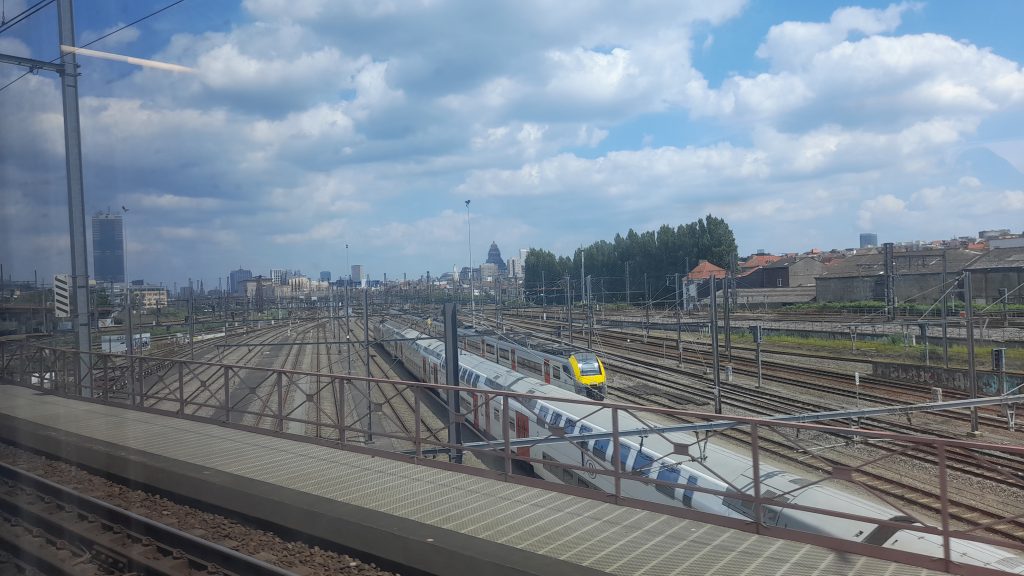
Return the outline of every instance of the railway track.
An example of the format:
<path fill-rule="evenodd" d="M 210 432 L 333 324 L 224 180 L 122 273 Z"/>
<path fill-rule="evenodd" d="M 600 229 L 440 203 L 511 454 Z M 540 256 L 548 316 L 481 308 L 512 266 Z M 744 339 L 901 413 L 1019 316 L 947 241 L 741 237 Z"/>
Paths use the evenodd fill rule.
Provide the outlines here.
<path fill-rule="evenodd" d="M 75 576 L 91 573 L 135 575 L 142 574 L 166 576 L 201 573 L 230 575 L 285 576 L 293 573 L 84 495 L 11 466 L 0 464 L 0 542 L 7 559 L 23 566 L 28 573 Z"/>
<path fill-rule="evenodd" d="M 851 374 L 822 368 L 803 366 L 779 360 L 762 361 L 763 375 L 773 382 L 845 399 L 888 405 L 926 402 L 932 400 L 932 388 L 929 386 L 861 374 L 859 388 L 853 386 Z M 606 357 L 623 356 L 616 352 L 615 348 L 626 348 L 630 359 L 640 353 L 651 358 L 663 357 L 664 344 L 670 343 L 675 350 L 675 338 L 648 334 L 646 343 L 641 340 L 639 333 L 606 330 L 601 332 L 598 350 Z M 660 368 L 676 376 L 704 379 L 710 369 L 710 345 L 690 341 L 686 343 L 688 350 L 684 350 L 682 367 L 661 364 Z M 755 378 L 757 373 L 756 362 L 750 349 L 750 356 L 734 355 L 731 369 L 735 374 Z M 981 424 L 994 428 L 1006 428 L 1006 423 L 996 408 L 980 408 Z M 958 412 L 944 412 L 941 416 L 965 425 L 970 419 L 969 415 Z M 943 391 L 948 399 L 968 398 L 968 395 L 954 391 Z M 772 393 L 764 388 L 749 393 L 763 396 L 770 402 Z M 796 353 L 795 356 L 829 359 L 823 356 Z M 534 334 L 538 333 L 535 325 L 527 324 Z M 829 411 L 837 406 L 828 406 Z"/>

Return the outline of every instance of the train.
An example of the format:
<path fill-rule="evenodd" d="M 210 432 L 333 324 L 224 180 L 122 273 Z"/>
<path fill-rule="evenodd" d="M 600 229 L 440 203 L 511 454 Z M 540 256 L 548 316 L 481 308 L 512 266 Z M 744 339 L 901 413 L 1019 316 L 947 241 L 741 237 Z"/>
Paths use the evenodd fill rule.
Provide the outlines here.
<path fill-rule="evenodd" d="M 531 344 L 527 341 L 490 331 L 469 329 L 460 331 L 459 338 L 463 348 L 507 368 L 557 386 L 592 400 L 604 400 L 606 392 L 606 373 L 603 363 L 594 352 L 563 345 L 538 341 Z"/>
<path fill-rule="evenodd" d="M 739 493 L 753 494 L 754 469 L 750 458 L 688 433 L 652 433 L 642 437 L 620 436 L 617 453 L 623 471 L 627 471 L 637 480 L 621 479 L 620 488 L 622 496 L 745 520 L 939 558 L 943 558 L 943 537 L 871 522 L 767 505 L 756 511 L 751 501 L 740 497 Z M 605 433 L 613 429 L 611 409 L 573 403 L 583 397 L 460 349 L 459 362 L 460 397 L 466 412 L 466 424 L 488 439 L 549 437 L 556 430 L 565 434 Z M 614 477 L 596 473 L 596 469 L 611 470 L 616 451 L 609 438 L 517 447 L 515 456 L 542 461 L 533 467 L 537 476 L 548 480 L 614 494 Z M 889 505 L 810 480 L 763 462 L 759 463 L 761 496 L 775 501 L 825 509 L 914 526 L 915 521 Z M 374 326 L 375 333 L 394 357 L 423 382 L 443 383 L 445 371 L 445 344 L 413 329 L 386 320 Z M 950 541 L 952 561 L 1014 574 L 1024 574 L 1024 557 L 1008 549 L 967 540 Z M 501 391 L 542 396 L 541 400 L 509 401 L 508 423 L 502 421 L 501 398 L 479 394 L 476 390 Z M 648 429 L 649 425 L 620 410 L 617 415 L 619 431 Z M 680 445 L 699 454 L 678 455 Z M 698 487 L 719 491 L 725 495 L 696 491 Z M 648 478 L 671 484 L 645 482 Z"/>

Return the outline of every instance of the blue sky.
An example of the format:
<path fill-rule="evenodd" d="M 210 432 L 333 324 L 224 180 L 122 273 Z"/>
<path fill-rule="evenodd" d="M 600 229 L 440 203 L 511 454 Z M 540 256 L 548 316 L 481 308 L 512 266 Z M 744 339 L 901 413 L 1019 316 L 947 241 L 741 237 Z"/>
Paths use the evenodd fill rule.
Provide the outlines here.
<path fill-rule="evenodd" d="M 190 67 L 185 75 L 82 56 L 81 92 L 87 212 L 128 206 L 129 275 L 167 284 L 202 277 L 208 287 L 239 265 L 265 275 L 271 267 L 343 273 L 347 254 L 374 278 L 437 274 L 468 263 L 465 199 L 471 199 L 473 264 L 483 261 L 493 239 L 508 257 L 520 248 L 541 247 L 562 254 L 616 233 L 687 223 L 710 212 L 730 222 L 744 255 L 761 248 L 776 253 L 855 246 L 859 232 L 876 232 L 883 241 L 933 240 L 1004 227 L 1020 233 L 1024 204 L 1024 72 L 1024 48 L 1014 27 L 1024 18 L 1024 3 L 1007 0 L 982 3 L 930 2 L 544 2 L 249 0 L 240 3 L 188 1 L 96 45 L 95 49 Z M 0 92 L 0 260 L 16 278 L 64 272 L 69 266 L 59 90 L 55 79 L 40 72 Z M 75 4 L 79 45 L 163 6 L 167 2 L 80 0 Z M 55 13 L 51 6 L 0 36 L 0 51 L 48 59 L 56 56 Z M 0 65 L 0 86 L 22 73 L 16 67 Z M 4 0 L 8 17 L 24 8 L 26 0 Z"/>

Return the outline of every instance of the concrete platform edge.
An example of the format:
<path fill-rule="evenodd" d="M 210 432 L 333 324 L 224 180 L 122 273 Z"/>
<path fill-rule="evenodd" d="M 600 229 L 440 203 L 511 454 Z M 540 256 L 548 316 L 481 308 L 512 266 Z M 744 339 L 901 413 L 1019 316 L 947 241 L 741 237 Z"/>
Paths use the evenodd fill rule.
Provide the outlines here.
<path fill-rule="evenodd" d="M 348 549 L 440 576 L 469 574 L 597 576 L 605 572 L 400 517 L 252 479 L 83 436 L 8 415 L 0 415 L 0 439 L 87 468 L 104 471 L 137 488 L 179 494 L 191 500 L 309 535 Z"/>

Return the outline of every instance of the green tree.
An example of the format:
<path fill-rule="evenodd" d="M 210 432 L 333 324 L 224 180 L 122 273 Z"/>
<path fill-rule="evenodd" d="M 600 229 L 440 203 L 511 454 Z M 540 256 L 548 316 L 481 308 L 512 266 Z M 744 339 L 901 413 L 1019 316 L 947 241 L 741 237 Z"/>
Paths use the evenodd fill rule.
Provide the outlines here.
<path fill-rule="evenodd" d="M 585 274 L 594 277 L 599 283 L 594 285 L 595 297 L 600 289 L 613 296 L 607 300 L 624 300 L 627 288 L 625 274 L 627 263 L 629 267 L 629 290 L 635 295 L 643 291 L 641 278 L 646 274 L 651 285 L 656 287 L 667 276 L 687 273 L 687 260 L 692 269 L 702 258 L 724 268 L 736 270 L 738 257 L 735 237 L 726 220 L 710 215 L 675 227 L 665 224 L 656 230 L 641 232 L 629 229 L 624 236 L 617 233 L 611 242 L 602 240 L 574 251 L 572 257 L 565 256 L 559 257 L 544 249 L 530 249 L 524 264 L 526 291 L 538 295 L 542 284 L 548 303 L 563 297 L 564 277 L 568 275 L 576 290 L 581 286 L 580 277 L 581 260 L 585 259 Z"/>

